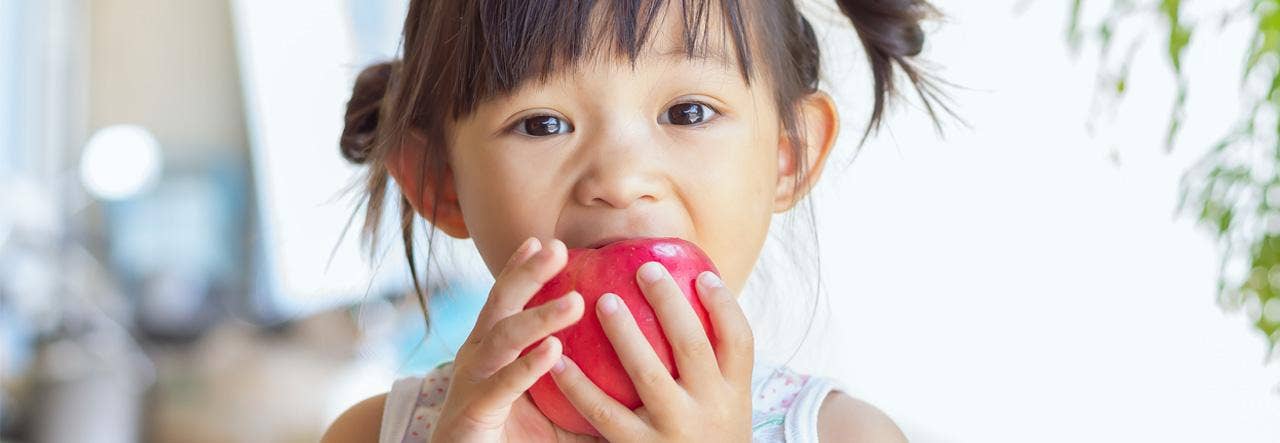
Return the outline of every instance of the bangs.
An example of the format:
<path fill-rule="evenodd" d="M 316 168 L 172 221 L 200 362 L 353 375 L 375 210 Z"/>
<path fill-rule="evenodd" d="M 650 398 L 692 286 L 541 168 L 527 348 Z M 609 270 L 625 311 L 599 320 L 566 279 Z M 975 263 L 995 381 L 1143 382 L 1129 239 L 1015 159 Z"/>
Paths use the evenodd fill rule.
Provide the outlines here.
<path fill-rule="evenodd" d="M 746 26 L 740 0 L 621 0 L 599 2 L 594 0 L 486 0 L 442 3 L 463 3 L 454 36 L 436 34 L 437 54 L 452 53 L 449 62 L 459 70 L 440 79 L 452 85 L 434 85 L 447 88 L 454 119 L 468 115 L 481 103 L 488 99 L 509 94 L 529 80 L 546 81 L 561 70 L 572 67 L 583 61 L 604 57 L 627 61 L 633 68 L 640 55 L 664 27 L 676 25 L 667 22 L 678 19 L 677 50 L 689 59 L 712 59 L 736 64 L 744 81 L 750 84 L 753 71 Z"/>
<path fill-rule="evenodd" d="M 345 117 L 346 121 L 340 141 L 343 155 L 353 163 L 366 165 L 363 240 L 375 260 L 384 206 L 394 198 L 398 204 L 400 235 L 415 292 L 429 326 L 427 296 L 420 283 L 415 250 L 415 222 L 420 214 L 427 223 L 438 219 L 450 175 L 451 121 L 473 114 L 479 104 L 494 98 L 509 95 L 530 81 L 546 82 L 586 61 L 611 62 L 626 60 L 634 68 L 650 44 L 660 44 L 658 56 L 709 60 L 730 70 L 736 65 L 745 84 L 771 93 L 781 129 L 798 166 L 791 195 L 806 195 L 808 147 L 801 100 L 819 91 L 821 52 L 812 24 L 796 7 L 796 0 L 604 0 L 485 0 L 410 0 L 403 28 L 401 56 L 365 68 L 357 78 Z M 940 125 L 934 106 L 954 116 L 933 76 L 915 63 L 925 44 L 921 21 L 937 16 L 929 0 L 837 0 L 838 10 L 852 25 L 870 70 L 873 103 L 858 150 L 881 125 L 886 105 L 896 95 L 903 79 L 910 82 L 935 123 Z M 393 166 L 417 169 L 418 182 L 393 183 Z M 406 164 L 400 154 L 404 148 L 422 151 L 418 165 Z M 416 186 L 419 197 L 435 193 L 421 208 L 409 199 L 408 186 Z M 433 224 L 426 239 L 428 271 L 433 260 L 432 240 L 439 230 Z"/>

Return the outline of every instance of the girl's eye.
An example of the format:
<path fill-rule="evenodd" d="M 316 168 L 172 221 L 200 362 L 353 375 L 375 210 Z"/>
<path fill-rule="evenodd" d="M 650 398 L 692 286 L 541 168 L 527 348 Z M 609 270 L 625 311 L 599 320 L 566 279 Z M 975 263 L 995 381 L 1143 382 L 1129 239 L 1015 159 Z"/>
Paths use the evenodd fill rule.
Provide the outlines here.
<path fill-rule="evenodd" d="M 669 108 L 665 114 L 662 123 L 669 123 L 677 125 L 694 125 L 708 121 L 713 118 L 717 114 L 715 110 L 706 104 L 695 102 L 679 103 Z"/>
<path fill-rule="evenodd" d="M 574 128 L 566 121 L 557 117 L 545 115 L 540 115 L 524 119 L 517 127 L 518 132 L 531 136 L 540 137 L 572 132 Z"/>

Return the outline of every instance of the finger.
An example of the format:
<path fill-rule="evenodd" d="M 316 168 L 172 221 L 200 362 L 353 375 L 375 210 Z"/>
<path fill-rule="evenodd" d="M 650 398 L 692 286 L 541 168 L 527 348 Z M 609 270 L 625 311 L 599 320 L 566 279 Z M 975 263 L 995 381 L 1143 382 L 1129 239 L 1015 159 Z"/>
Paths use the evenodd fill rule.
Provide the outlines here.
<path fill-rule="evenodd" d="M 609 441 L 619 442 L 630 441 L 651 441 L 645 437 L 649 434 L 647 424 L 632 411 L 605 393 L 589 379 L 573 361 L 566 356 L 562 356 L 557 363 L 552 366 L 551 372 L 553 380 L 564 395 L 583 417 L 590 423 Z"/>
<path fill-rule="evenodd" d="M 477 320 L 476 329 L 486 331 L 495 323 L 500 320 L 523 310 L 524 306 L 542 286 L 562 269 L 567 261 L 567 250 L 563 242 L 554 239 L 545 243 L 541 250 L 523 262 L 499 275 L 490 293 L 489 299 Z"/>
<path fill-rule="evenodd" d="M 724 377 L 734 383 L 745 384 L 750 382 L 752 368 L 754 361 L 754 340 L 750 326 L 743 311 L 732 293 L 715 273 L 709 271 L 699 274 L 696 287 L 701 302 L 707 310 L 714 331 L 715 351 L 720 369 Z"/>
<path fill-rule="evenodd" d="M 535 349 L 504 367 L 491 377 L 491 382 L 487 383 L 475 400 L 470 404 L 468 413 L 475 417 L 483 416 L 504 408 L 508 408 L 543 375 L 547 373 L 560 359 L 563 348 L 559 340 L 553 336 L 542 341 Z"/>
<path fill-rule="evenodd" d="M 690 302 L 680 287 L 663 265 L 657 262 L 648 262 L 641 266 L 637 272 L 639 284 L 649 303 L 654 310 L 668 343 L 672 346 L 676 365 L 683 387 L 698 386 L 708 381 L 722 377 L 707 331 L 694 311 Z"/>
<path fill-rule="evenodd" d="M 550 302 L 520 312 L 498 321 L 483 339 L 479 350 L 475 355 L 475 369 L 477 378 L 484 378 L 515 360 L 523 350 L 539 340 L 578 321 L 582 317 L 584 301 L 578 292 L 573 291 Z"/>
<path fill-rule="evenodd" d="M 508 270 L 513 268 L 524 262 L 534 254 L 542 249 L 541 242 L 535 237 L 529 237 L 514 251 L 498 275 L 505 274 Z"/>
<path fill-rule="evenodd" d="M 501 280 L 503 276 L 508 275 L 518 266 L 533 258 L 539 252 L 543 249 L 542 243 L 535 237 L 529 237 L 513 252 L 496 278 L 496 280 Z M 490 321 L 491 314 L 490 313 L 493 309 L 493 297 L 488 297 L 478 314 L 476 326 L 484 325 L 486 328 L 474 327 L 472 331 L 472 336 L 468 338 L 468 342 L 479 334 L 487 332 L 488 326 L 497 320 Z"/>
<path fill-rule="evenodd" d="M 636 324 L 635 320 L 628 307 L 616 294 L 606 293 L 597 302 L 598 317 L 606 336 L 614 348 L 626 372 L 633 383 L 640 398 L 651 410 L 669 412 L 676 408 L 668 407 L 684 393 Z"/>

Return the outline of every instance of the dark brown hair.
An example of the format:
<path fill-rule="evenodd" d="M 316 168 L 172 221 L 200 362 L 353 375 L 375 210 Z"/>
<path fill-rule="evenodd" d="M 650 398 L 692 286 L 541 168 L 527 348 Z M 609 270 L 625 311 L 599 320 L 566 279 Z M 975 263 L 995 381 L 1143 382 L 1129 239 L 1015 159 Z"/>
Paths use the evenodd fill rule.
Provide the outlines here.
<path fill-rule="evenodd" d="M 411 0 L 402 35 L 403 58 L 367 67 L 358 77 L 347 109 L 341 141 L 341 154 L 351 162 L 368 165 L 362 201 L 365 212 L 362 238 L 376 254 L 379 225 L 389 186 L 385 155 L 400 146 L 411 128 L 425 136 L 427 153 L 421 166 L 423 188 L 442 189 L 435 185 L 445 168 L 448 122 L 467 116 L 483 101 L 509 93 L 529 80 L 545 80 L 563 68 L 604 51 L 633 63 L 650 39 L 655 21 L 667 7 L 667 0 L 486 0 Z M 801 14 L 793 0 L 678 0 L 683 16 L 683 46 L 687 57 L 704 57 L 713 31 L 728 35 L 729 48 L 746 83 L 765 81 L 772 91 L 785 133 L 802 165 L 805 153 L 798 106 L 800 100 L 817 91 L 820 71 L 819 45 L 810 22 Z M 837 0 L 839 9 L 851 22 L 863 46 L 873 75 L 874 104 L 861 141 L 879 129 L 888 100 L 896 96 L 895 71 L 900 71 L 913 86 L 932 115 L 939 96 L 929 77 L 911 59 L 922 51 L 925 36 L 919 23 L 937 13 L 926 0 Z M 414 257 L 413 208 L 402 195 L 399 200 L 401 236 L 416 292 L 425 312 L 426 303 Z M 429 229 L 428 251 L 436 230 Z M 712 23 L 719 23 L 723 29 L 711 30 Z M 435 216 L 437 207 L 427 209 Z"/>

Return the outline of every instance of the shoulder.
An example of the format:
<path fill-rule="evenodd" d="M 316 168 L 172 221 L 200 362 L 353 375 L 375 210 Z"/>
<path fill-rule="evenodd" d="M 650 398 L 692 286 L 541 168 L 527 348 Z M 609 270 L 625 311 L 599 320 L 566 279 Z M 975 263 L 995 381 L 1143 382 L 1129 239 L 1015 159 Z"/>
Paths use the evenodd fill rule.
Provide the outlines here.
<path fill-rule="evenodd" d="M 881 442 L 890 443 L 907 442 L 906 437 L 894 422 L 882 411 L 870 404 L 841 392 L 831 392 L 826 396 L 820 408 L 818 422 L 818 433 L 822 442 Z"/>
<path fill-rule="evenodd" d="M 385 393 L 368 398 L 353 405 L 339 416 L 330 426 L 321 439 L 321 443 L 348 443 L 377 441 L 380 431 L 384 405 L 387 394 Z"/>

